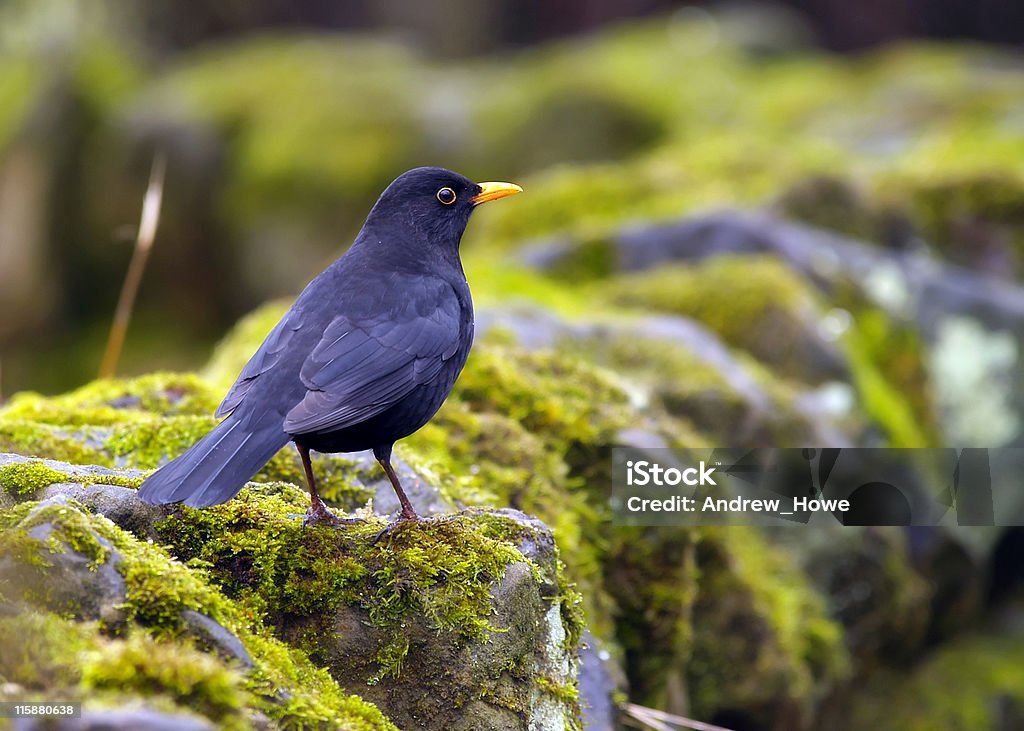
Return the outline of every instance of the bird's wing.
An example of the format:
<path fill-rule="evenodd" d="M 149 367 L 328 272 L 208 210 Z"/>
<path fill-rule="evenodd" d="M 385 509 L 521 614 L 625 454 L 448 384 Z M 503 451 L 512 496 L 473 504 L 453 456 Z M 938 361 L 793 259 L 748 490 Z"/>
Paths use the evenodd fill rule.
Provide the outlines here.
<path fill-rule="evenodd" d="M 393 306 L 373 315 L 336 317 L 325 330 L 323 337 L 303 364 L 300 376 L 307 389 L 305 397 L 286 416 L 284 426 L 286 433 L 295 434 L 341 429 L 364 421 L 384 411 L 418 386 L 433 379 L 458 349 L 460 341 L 460 304 L 450 284 L 435 280 L 419 280 L 406 283 L 401 300 Z"/>
<path fill-rule="evenodd" d="M 301 328 L 302 316 L 301 310 L 293 307 L 282 319 L 267 336 L 257 351 L 246 365 L 218 408 L 215 415 L 219 417 L 227 416 L 237 407 L 259 376 L 266 372 L 278 362 L 296 333 Z"/>

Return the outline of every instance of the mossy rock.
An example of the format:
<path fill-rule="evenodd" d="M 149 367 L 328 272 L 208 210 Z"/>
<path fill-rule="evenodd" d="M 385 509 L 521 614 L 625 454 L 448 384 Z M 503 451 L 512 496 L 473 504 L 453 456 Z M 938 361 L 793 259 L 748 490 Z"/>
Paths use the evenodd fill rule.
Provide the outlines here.
<path fill-rule="evenodd" d="M 739 528 L 704 528 L 698 548 L 697 565 L 701 573 L 700 589 L 693 607 L 694 645 L 689 667 L 691 700 L 704 718 L 745 717 L 769 723 L 769 719 L 789 719 L 792 727 L 809 727 L 817 705 L 833 687 L 848 675 L 850 668 L 841 626 L 829 616 L 827 604 L 788 555 L 769 545 L 756 530 Z"/>
<path fill-rule="evenodd" d="M 940 584 L 936 575 L 928 575 L 911 553 L 908 537 L 901 528 L 887 527 L 862 528 L 835 524 L 830 526 L 804 526 L 797 530 L 784 527 L 767 531 L 768 539 L 784 553 L 797 557 L 799 564 L 828 606 L 830 616 L 842 627 L 845 647 L 860 672 L 865 673 L 886 662 L 901 662 L 916 655 L 926 641 L 932 616 L 931 601 Z M 960 566 L 948 560 L 953 555 L 948 553 L 946 570 L 953 572 Z M 924 529 L 916 542 L 926 544 Z"/>
<path fill-rule="evenodd" d="M 772 547 L 756 530 L 742 527 L 681 529 L 645 528 L 619 529 L 608 573 L 621 610 L 617 620 L 635 696 L 642 703 L 718 723 L 770 727 L 782 718 L 789 728 L 809 728 L 819 703 L 851 670 L 841 627 L 829 617 L 826 602 L 786 554 Z"/>
<path fill-rule="evenodd" d="M 184 452 L 218 423 L 212 415 L 220 401 L 219 391 L 198 375 L 180 373 L 157 373 L 130 379 L 107 379 L 95 381 L 71 392 L 52 397 L 26 392 L 17 393 L 0 411 L 0 450 L 80 464 L 155 469 Z M 380 478 L 375 471 L 371 475 L 360 461 L 336 456 L 317 456 L 317 469 L 323 496 L 350 510 L 363 506 L 374 493 L 371 484 Z M 293 448 L 282 449 L 255 477 L 261 481 L 285 481 L 305 485 L 301 463 Z"/>
<path fill-rule="evenodd" d="M 633 318 L 599 327 L 593 339 L 576 344 L 578 349 L 594 361 L 615 372 L 627 374 L 634 389 L 642 389 L 650 403 L 647 408 L 653 414 L 660 410 L 677 421 L 669 436 L 675 446 L 689 447 L 767 443 L 780 446 L 813 442 L 820 425 L 813 422 L 797 408 L 796 402 L 801 391 L 766 368 L 747 353 L 730 350 L 712 333 L 687 320 L 656 316 L 649 318 Z"/>
<path fill-rule="evenodd" d="M 622 276 L 613 281 L 607 289 L 614 303 L 626 306 L 643 307 L 687 316 L 703 323 L 730 345 L 745 350 L 780 373 L 811 383 L 844 377 L 846 370 L 841 353 L 820 335 L 818 327 L 822 314 L 818 297 L 811 287 L 781 262 L 771 257 L 722 257 L 711 258 L 693 267 L 669 266 L 654 272 Z"/>
<path fill-rule="evenodd" d="M 537 679 L 562 666 L 556 682 L 571 695 L 575 682 L 572 661 L 582 628 L 577 595 L 569 587 L 549 534 L 517 519 L 486 513 L 403 527 L 378 543 L 372 540 L 384 524 L 373 521 L 342 531 L 331 528 L 304 529 L 295 514 L 305 505 L 304 496 L 292 487 L 270 485 L 246 489 L 230 503 L 201 510 L 182 509 L 157 527 L 160 535 L 178 558 L 204 566 L 210 577 L 240 604 L 268 618 L 277 635 L 308 652 L 312 659 L 327 666 L 342 686 L 377 702 L 401 725 L 428 719 L 432 729 L 465 723 L 471 702 L 483 702 L 473 712 L 472 728 L 515 728 L 555 705 L 570 722 L 575 716 L 575 701 L 532 690 Z M 561 638 L 558 651 L 547 645 L 544 617 L 555 611 L 548 623 Z M 527 560 L 517 546 L 548 546 Z M 503 589 L 514 574 L 514 592 Z"/>
<path fill-rule="evenodd" d="M 65 567 L 79 561 L 88 576 L 88 564 L 109 565 L 121 579 L 112 591 L 123 595 L 113 610 L 90 609 L 88 603 L 74 608 L 62 599 L 59 614 L 51 613 L 53 595 L 13 594 L 9 583 L 0 585 L 9 618 L 1 624 L 0 676 L 23 689 L 18 700 L 82 700 L 87 710 L 138 704 L 175 714 L 208 718 L 222 728 L 254 729 L 259 715 L 279 724 L 313 727 L 322 724 L 368 730 L 394 728 L 374 706 L 342 692 L 324 671 L 315 668 L 303 654 L 270 637 L 259 617 L 229 601 L 199 572 L 178 562 L 157 546 L 142 541 L 65 498 L 53 498 L 40 503 L 30 502 L 0 512 L 0 537 L 8 571 L 41 571 L 44 585 L 49 571 L 58 561 Z M 189 631 L 186 612 L 199 613 L 237 639 L 253 666 L 247 671 L 203 647 Z"/>

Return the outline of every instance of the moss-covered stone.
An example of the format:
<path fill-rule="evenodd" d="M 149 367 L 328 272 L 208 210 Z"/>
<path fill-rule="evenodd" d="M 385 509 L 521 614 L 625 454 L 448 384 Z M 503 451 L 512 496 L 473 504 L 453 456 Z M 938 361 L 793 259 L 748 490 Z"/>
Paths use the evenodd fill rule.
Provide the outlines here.
<path fill-rule="evenodd" d="M 160 536 L 183 561 L 199 561 L 228 593 L 281 624 L 287 618 L 328 616 L 344 604 L 364 605 L 372 622 L 393 632 L 411 612 L 424 615 L 436 630 L 454 631 L 467 638 L 478 638 L 488 629 L 489 587 L 508 563 L 523 560 L 517 550 L 487 537 L 486 529 L 472 528 L 460 519 L 409 527 L 377 545 L 370 542 L 383 525 L 373 522 L 346 530 L 322 529 L 305 530 L 295 516 L 304 509 L 305 497 L 292 487 L 283 485 L 248 489 L 227 504 L 201 510 L 183 509 L 159 526 Z M 381 665 L 381 674 L 398 673 L 402 658 L 386 647 L 382 652 L 391 661 Z"/>
<path fill-rule="evenodd" d="M 89 472 L 74 472 L 57 469 L 40 460 L 24 461 L 0 465 L 0 489 L 17 499 L 29 496 L 48 486 L 59 483 L 73 483 L 88 485 L 97 483 L 136 488 L 141 484 L 143 478 L 117 474 L 96 475 Z"/>
<path fill-rule="evenodd" d="M 603 448 L 614 441 L 617 432 L 629 424 L 629 394 L 611 372 L 592 366 L 579 358 L 560 352 L 533 353 L 501 345 L 484 346 L 475 350 L 452 395 L 474 411 L 493 411 L 519 422 L 529 432 L 543 435 L 548 446 L 562 454 L 573 472 L 583 475 L 595 467 L 594 459 Z"/>
<path fill-rule="evenodd" d="M 244 688 L 244 678 L 236 669 L 227 667 L 217 658 L 193 648 L 186 642 L 177 643 L 161 642 L 142 632 L 134 632 L 85 656 L 81 669 L 81 686 L 89 694 L 111 690 L 125 696 L 151 697 L 165 695 L 174 699 L 175 703 L 217 723 L 223 728 L 248 728 L 244 710 L 250 699 Z"/>
<path fill-rule="evenodd" d="M 0 416 L 0 452 L 16 453 L 32 457 L 41 457 L 60 460 L 77 464 L 93 464 L 107 466 L 112 466 L 112 459 L 80 430 L 70 429 L 37 422 L 14 419 L 9 420 Z"/>
<path fill-rule="evenodd" d="M 0 623 L 0 637 L 0 672 L 6 681 L 30 688 L 35 694 L 52 699 L 56 692 L 69 699 L 84 699 L 87 706 L 103 707 L 141 696 L 154 705 L 203 715 L 225 728 L 251 728 L 250 709 L 255 709 L 275 722 L 303 727 L 323 725 L 367 730 L 393 728 L 373 706 L 341 691 L 325 672 L 316 670 L 302 653 L 269 637 L 258 614 L 233 604 L 208 583 L 201 570 L 187 568 L 154 545 L 141 542 L 103 518 L 90 515 L 70 502 L 50 502 L 42 504 L 28 503 L 0 513 L 4 556 L 31 563 L 44 571 L 50 557 L 72 551 L 96 563 L 110 551 L 118 551 L 117 571 L 123 576 L 125 597 L 122 614 L 104 617 L 100 622 L 78 621 L 36 611 L 23 611 Z M 239 638 L 254 662 L 247 674 L 200 651 L 184 633 L 183 610 L 199 611 Z M 48 525 L 45 540 L 35 528 Z"/>
<path fill-rule="evenodd" d="M 829 617 L 827 605 L 788 556 L 768 545 L 754 529 L 734 528 L 704 528 L 698 548 L 697 563 L 701 575 L 700 590 L 693 607 L 694 645 L 689 667 L 691 700 L 702 717 L 713 717 L 727 709 L 752 719 L 792 718 L 794 727 L 808 724 L 813 717 L 816 705 L 837 681 L 850 673 L 841 627 Z"/>
<path fill-rule="evenodd" d="M 5 465 L 0 468 L 0 488 L 14 495 L 24 495 L 33 493 L 44 487 L 64 480 L 64 474 L 40 462 Z"/>
<path fill-rule="evenodd" d="M 278 635 L 303 649 L 316 661 L 326 664 L 344 686 L 378 700 L 401 698 L 404 715 L 414 714 L 417 707 L 434 709 L 426 717 L 440 719 L 435 705 L 442 698 L 449 707 L 458 708 L 475 698 L 487 698 L 504 687 L 509 708 L 528 719 L 532 702 L 525 690 L 535 670 L 530 662 L 511 676 L 495 665 L 494 654 L 485 648 L 489 638 L 508 636 L 528 645 L 536 632 L 522 622 L 535 622 L 537 609 L 503 609 L 512 615 L 495 614 L 495 585 L 501 585 L 508 566 L 526 566 L 527 585 L 544 587 L 538 599 L 558 608 L 565 645 L 560 652 L 574 653 L 583 625 L 576 607 L 578 600 L 557 563 L 531 565 L 516 547 L 530 530 L 510 519 L 487 514 L 443 518 L 439 521 L 402 527 L 377 543 L 372 540 L 384 524 L 373 521 L 340 529 L 303 527 L 295 515 L 305 507 L 304 495 L 289 485 L 251 486 L 229 503 L 201 510 L 182 509 L 158 526 L 159 534 L 178 558 L 203 569 L 239 605 L 268 619 Z M 433 687 L 431 694 L 410 693 L 411 683 Z"/>
<path fill-rule="evenodd" d="M 728 344 L 747 351 L 763 362 L 788 376 L 815 382 L 835 375 L 841 368 L 826 343 L 817 334 L 817 323 L 821 316 L 818 298 L 811 288 L 781 262 L 771 257 L 716 257 L 692 267 L 674 266 L 662 268 L 655 272 L 624 276 L 609 287 L 611 299 L 622 305 L 650 308 L 684 315 L 705 324 Z"/>
<path fill-rule="evenodd" d="M 745 353 L 737 351 L 730 366 L 735 371 L 730 374 L 724 372 L 723 364 L 706 360 L 708 353 L 699 353 L 681 344 L 636 331 L 628 325 L 583 344 L 580 350 L 592 359 L 615 372 L 628 373 L 634 388 L 644 387 L 651 412 L 659 405 L 665 413 L 676 420 L 666 437 L 673 446 L 694 447 L 722 444 L 768 443 L 780 446 L 811 441 L 812 426 L 794 407 L 797 390 Z"/>

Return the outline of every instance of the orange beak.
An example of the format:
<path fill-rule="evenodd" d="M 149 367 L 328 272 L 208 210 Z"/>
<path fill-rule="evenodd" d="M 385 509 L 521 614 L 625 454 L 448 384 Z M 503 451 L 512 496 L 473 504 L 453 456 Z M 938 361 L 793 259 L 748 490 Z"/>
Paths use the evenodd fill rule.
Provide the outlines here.
<path fill-rule="evenodd" d="M 522 188 L 515 184 L 504 182 L 483 182 L 478 184 L 482 191 L 469 200 L 476 205 L 522 192 Z"/>

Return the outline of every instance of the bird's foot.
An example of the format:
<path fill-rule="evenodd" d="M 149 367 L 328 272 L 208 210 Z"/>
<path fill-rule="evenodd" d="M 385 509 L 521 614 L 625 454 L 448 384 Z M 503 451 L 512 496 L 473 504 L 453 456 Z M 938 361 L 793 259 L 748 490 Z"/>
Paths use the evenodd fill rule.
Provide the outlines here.
<path fill-rule="evenodd" d="M 415 513 L 408 514 L 402 513 L 396 520 L 390 523 L 374 537 L 371 544 L 375 545 L 384 539 L 392 535 L 397 531 L 404 530 L 414 525 L 432 524 L 451 521 L 458 517 L 457 515 L 446 515 L 422 517 Z"/>
<path fill-rule="evenodd" d="M 366 522 L 363 518 L 344 518 L 338 517 L 321 504 L 316 509 L 310 508 L 305 515 L 303 522 L 303 527 L 326 525 L 336 527 Z"/>

